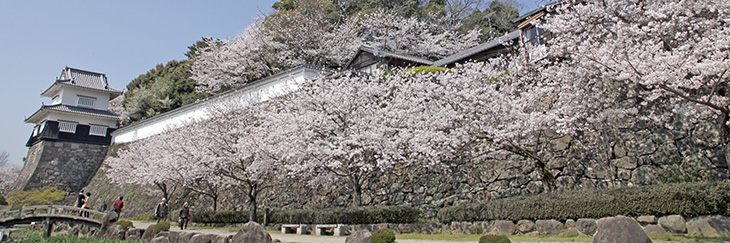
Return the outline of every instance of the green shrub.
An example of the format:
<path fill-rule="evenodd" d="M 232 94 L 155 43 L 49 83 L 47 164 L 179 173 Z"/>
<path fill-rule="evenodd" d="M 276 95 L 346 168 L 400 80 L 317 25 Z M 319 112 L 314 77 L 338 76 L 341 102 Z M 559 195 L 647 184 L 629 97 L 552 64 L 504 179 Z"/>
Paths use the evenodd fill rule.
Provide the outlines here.
<path fill-rule="evenodd" d="M 17 191 L 12 193 L 8 195 L 7 201 L 12 207 L 16 207 L 36 205 L 44 205 L 51 204 L 60 200 L 63 199 L 65 193 L 56 187 L 47 186 L 40 189 L 36 189 L 27 191 Z"/>
<path fill-rule="evenodd" d="M 455 221 L 488 221 L 492 220 L 551 219 L 563 220 L 581 218 L 599 218 L 618 215 L 636 216 L 645 215 L 654 215 L 659 216 L 677 214 L 687 217 L 694 217 L 700 215 L 728 215 L 730 202 L 730 182 L 726 181 L 719 182 L 701 182 L 666 184 L 638 187 L 621 188 L 605 190 L 590 190 L 548 193 L 533 195 L 526 195 L 500 199 L 479 203 L 461 205 L 443 208 L 438 212 L 438 217 L 441 222 L 447 223 Z"/>
<path fill-rule="evenodd" d="M 114 224 L 119 225 L 121 229 L 125 231 L 129 229 L 130 227 L 134 227 L 133 223 L 130 221 L 126 220 L 122 220 L 114 223 Z"/>
<path fill-rule="evenodd" d="M 395 236 L 394 232 L 390 229 L 380 229 L 376 231 L 371 235 L 371 243 L 394 243 L 395 241 Z"/>
<path fill-rule="evenodd" d="M 506 236 L 502 235 L 496 235 L 488 234 L 480 237 L 479 242 L 480 243 L 511 243 L 511 242 Z"/>
<path fill-rule="evenodd" d="M 170 223 L 166 221 L 161 221 L 155 225 L 153 229 L 154 235 L 156 235 L 160 232 L 165 231 L 169 231 L 170 227 Z"/>

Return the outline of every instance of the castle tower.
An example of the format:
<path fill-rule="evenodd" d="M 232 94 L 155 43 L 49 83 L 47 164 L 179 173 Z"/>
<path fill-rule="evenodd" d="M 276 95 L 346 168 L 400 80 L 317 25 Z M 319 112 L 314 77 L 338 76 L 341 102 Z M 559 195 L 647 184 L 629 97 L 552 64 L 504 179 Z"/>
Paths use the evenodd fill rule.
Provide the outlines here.
<path fill-rule="evenodd" d="M 109 86 L 105 74 L 92 72 L 66 67 L 62 72 L 59 78 L 45 91 L 40 96 L 52 98 L 51 105 L 44 105 L 29 117 L 25 119 L 25 123 L 32 123 L 36 124 L 26 145 L 29 149 L 23 169 L 13 186 L 13 191 L 40 188 L 44 186 L 55 186 L 68 191 L 77 191 L 86 186 L 103 162 L 108 147 L 111 143 L 111 132 L 116 130 L 119 116 L 108 110 L 109 101 L 123 93 Z"/>

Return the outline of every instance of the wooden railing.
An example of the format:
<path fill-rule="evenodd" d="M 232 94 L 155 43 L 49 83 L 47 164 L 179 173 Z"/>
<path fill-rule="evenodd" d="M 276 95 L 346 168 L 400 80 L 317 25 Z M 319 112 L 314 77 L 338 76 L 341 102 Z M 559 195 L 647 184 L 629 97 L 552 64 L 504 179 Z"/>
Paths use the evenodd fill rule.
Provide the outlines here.
<path fill-rule="evenodd" d="M 85 220 L 101 223 L 100 219 L 105 215 L 105 213 L 90 209 L 85 209 L 76 207 L 60 205 L 37 205 L 33 206 L 26 206 L 18 208 L 13 208 L 0 210 L 0 222 L 4 222 L 15 219 L 32 217 L 43 218 L 86 218 Z"/>

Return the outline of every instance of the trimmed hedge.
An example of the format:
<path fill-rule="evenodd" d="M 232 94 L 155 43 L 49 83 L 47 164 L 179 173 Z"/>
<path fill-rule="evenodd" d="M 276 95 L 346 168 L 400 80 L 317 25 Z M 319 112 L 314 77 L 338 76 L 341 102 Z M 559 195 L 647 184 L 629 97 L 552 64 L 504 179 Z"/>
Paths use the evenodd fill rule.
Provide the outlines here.
<path fill-rule="evenodd" d="M 415 208 L 404 206 L 373 206 L 371 207 L 361 207 L 314 209 L 278 210 L 271 210 L 269 221 L 271 223 L 296 224 L 364 224 L 387 223 L 414 223 L 418 221 L 421 211 Z M 210 211 L 206 212 L 191 212 L 192 218 L 192 222 L 201 223 L 244 223 L 248 222 L 248 211 L 223 211 L 213 212 Z M 257 216 L 257 222 L 263 222 L 263 209 Z"/>
<path fill-rule="evenodd" d="M 500 199 L 485 202 L 448 207 L 441 209 L 438 213 L 438 217 L 441 222 L 447 223 L 455 221 L 487 221 L 492 220 L 553 219 L 562 220 L 582 218 L 599 218 L 618 215 L 636 216 L 645 215 L 654 215 L 659 216 L 677 214 L 689 217 L 719 214 L 728 216 L 730 200 L 730 182 L 726 181 L 717 182 L 699 182 L 668 184 L 638 187 L 621 188 L 604 190 L 589 190 L 526 195 Z"/>
<path fill-rule="evenodd" d="M 388 223 L 413 223 L 417 222 L 422 210 L 406 206 L 373 206 L 371 207 L 357 207 L 339 208 L 319 209 L 307 210 L 303 209 L 299 210 L 277 210 L 271 212 L 271 222 L 276 223 L 309 224 L 365 224 Z"/>
<path fill-rule="evenodd" d="M 245 210 L 246 211 L 206 211 L 198 212 L 190 211 L 191 217 L 191 222 L 200 223 L 223 223 L 230 224 L 241 223 L 245 223 L 249 221 L 249 211 Z M 263 222 L 263 212 L 257 212 L 256 222 Z"/>

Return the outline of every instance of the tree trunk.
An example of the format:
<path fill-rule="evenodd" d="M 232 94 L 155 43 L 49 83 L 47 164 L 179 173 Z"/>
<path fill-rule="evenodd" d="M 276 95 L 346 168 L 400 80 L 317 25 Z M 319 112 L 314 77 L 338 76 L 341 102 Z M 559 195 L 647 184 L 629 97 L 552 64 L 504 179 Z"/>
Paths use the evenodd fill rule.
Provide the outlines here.
<path fill-rule="evenodd" d="M 255 185 L 250 185 L 249 192 L 249 222 L 255 222 L 256 218 L 257 208 L 257 203 L 256 198 L 258 193 Z"/>
<path fill-rule="evenodd" d="M 555 177 L 554 176 L 547 167 L 543 160 L 537 160 L 536 164 L 538 165 L 538 169 L 541 175 L 541 179 L 545 185 L 544 187 L 545 187 L 546 192 L 551 192 L 556 190 L 557 188 L 555 181 Z"/>
<path fill-rule="evenodd" d="M 212 196 L 213 202 L 213 211 L 217 211 L 217 203 L 218 197 L 216 196 Z"/>
<path fill-rule="evenodd" d="M 352 175 L 351 175 L 347 177 L 353 189 L 353 203 L 357 206 L 362 206 L 362 188 L 356 176 Z"/>

